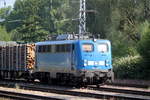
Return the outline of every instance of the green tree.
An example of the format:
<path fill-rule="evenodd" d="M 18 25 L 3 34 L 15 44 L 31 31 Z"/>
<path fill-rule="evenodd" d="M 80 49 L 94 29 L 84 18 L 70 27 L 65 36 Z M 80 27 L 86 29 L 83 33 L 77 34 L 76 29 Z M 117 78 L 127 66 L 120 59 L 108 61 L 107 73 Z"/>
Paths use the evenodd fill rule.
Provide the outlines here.
<path fill-rule="evenodd" d="M 149 6 L 145 6 L 145 2 L 147 2 L 147 0 L 125 0 L 127 1 L 121 0 L 110 0 L 111 2 L 111 19 L 109 24 L 107 27 L 107 31 L 106 36 L 112 41 L 113 47 L 113 53 L 117 56 L 124 56 L 129 54 L 134 55 L 138 54 L 137 53 L 137 49 L 136 51 L 137 46 L 137 42 L 140 41 L 140 36 L 141 34 L 138 28 L 139 28 L 139 25 L 144 22 L 144 21 L 150 19 L 147 17 L 145 17 L 146 13 L 149 13 L 144 11 L 149 8 L 147 7 Z"/>
<path fill-rule="evenodd" d="M 139 30 L 141 33 L 141 40 L 139 41 L 138 48 L 140 54 L 146 59 L 147 59 L 148 63 L 149 62 L 150 56 L 150 49 L 149 45 L 150 41 L 150 23 L 147 21 L 146 21 L 139 26 Z"/>
<path fill-rule="evenodd" d="M 72 6 L 68 6 L 71 4 L 69 0 L 43 0 L 45 1 L 41 0 L 17 0 L 14 6 L 14 8 L 10 15 L 10 16 L 7 17 L 7 21 L 6 26 L 8 32 L 12 31 L 13 33 L 14 38 L 12 39 L 16 39 L 16 37 L 14 36 L 20 36 L 20 39 L 18 40 L 25 41 L 39 41 L 43 40 L 46 35 L 51 34 L 56 34 L 60 33 L 71 32 L 71 30 L 73 30 L 72 26 L 74 26 L 72 23 L 71 19 L 69 19 L 70 15 L 72 15 L 71 12 L 72 14 L 70 7 L 73 8 Z M 14 35 L 16 34 L 14 33 L 18 34 L 19 35 Z"/>
<path fill-rule="evenodd" d="M 8 7 L 4 8 L 0 8 L 0 41 L 10 41 L 11 39 L 11 34 L 7 32 L 6 28 L 5 27 L 5 21 L 8 16 L 9 16 L 11 9 L 11 7 Z"/>
<path fill-rule="evenodd" d="M 11 39 L 11 35 L 8 33 L 7 32 L 5 28 L 6 27 L 0 26 L 0 41 L 10 41 Z"/>
<path fill-rule="evenodd" d="M 105 27 L 110 23 L 111 15 L 110 17 L 111 11 L 110 5 L 111 1 L 112 0 L 87 0 L 87 10 L 91 10 L 91 12 L 88 12 L 87 15 L 87 25 L 88 31 L 94 34 L 100 34 L 101 38 L 107 38 L 107 34 L 106 34 L 108 29 Z"/>
<path fill-rule="evenodd" d="M 0 19 L 1 19 L 5 20 L 8 15 L 10 14 L 11 9 L 10 5 L 9 7 L 3 8 L 0 9 Z"/>

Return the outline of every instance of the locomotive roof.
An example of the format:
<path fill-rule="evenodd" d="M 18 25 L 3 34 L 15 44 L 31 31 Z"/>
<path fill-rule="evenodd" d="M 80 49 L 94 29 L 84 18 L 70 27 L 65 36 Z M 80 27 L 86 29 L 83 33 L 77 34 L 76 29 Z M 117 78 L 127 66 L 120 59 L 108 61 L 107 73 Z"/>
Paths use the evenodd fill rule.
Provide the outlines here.
<path fill-rule="evenodd" d="M 71 44 L 79 41 L 83 41 L 81 40 L 64 40 L 60 41 L 46 41 L 34 43 L 37 45 L 44 45 L 57 44 Z M 109 42 L 109 40 L 106 40 L 100 39 L 100 41 L 107 42 Z M 82 40 L 85 41 L 93 41 L 91 40 Z M 99 39 L 98 38 L 98 40 L 99 40 Z"/>
<path fill-rule="evenodd" d="M 49 41 L 37 42 L 36 45 L 43 45 L 56 44 L 69 44 L 79 41 L 77 40 L 63 40 L 61 41 Z"/>

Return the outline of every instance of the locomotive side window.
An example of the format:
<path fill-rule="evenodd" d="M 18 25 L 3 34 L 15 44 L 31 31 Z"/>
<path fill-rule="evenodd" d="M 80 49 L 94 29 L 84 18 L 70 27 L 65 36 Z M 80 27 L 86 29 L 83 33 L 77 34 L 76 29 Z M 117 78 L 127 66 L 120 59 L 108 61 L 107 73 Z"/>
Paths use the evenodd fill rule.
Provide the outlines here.
<path fill-rule="evenodd" d="M 48 46 L 44 45 L 42 49 L 42 52 L 47 52 L 46 47 Z"/>
<path fill-rule="evenodd" d="M 104 53 L 108 52 L 108 45 L 104 43 L 102 44 L 98 44 L 98 48 L 97 46 L 98 49 L 98 52 Z"/>
<path fill-rule="evenodd" d="M 56 45 L 56 50 L 54 51 L 59 52 L 61 51 L 61 45 Z"/>
<path fill-rule="evenodd" d="M 56 45 L 51 45 L 51 53 L 55 53 L 56 51 Z"/>
<path fill-rule="evenodd" d="M 38 48 L 38 52 L 42 52 L 42 46 L 39 46 Z"/>
<path fill-rule="evenodd" d="M 65 51 L 65 44 L 61 45 L 61 50 L 64 51 Z"/>
<path fill-rule="evenodd" d="M 39 46 L 38 51 L 38 52 L 42 53 L 47 52 L 51 52 L 51 45 L 41 45 L 43 46 Z"/>
<path fill-rule="evenodd" d="M 66 48 L 66 52 L 70 52 L 71 50 L 71 45 L 69 44 L 67 44 L 65 48 Z"/>
<path fill-rule="evenodd" d="M 38 47 L 38 52 L 43 53 L 57 53 L 66 52 L 70 52 L 71 50 L 71 44 L 64 44 L 60 45 L 43 45 Z"/>
<path fill-rule="evenodd" d="M 82 46 L 82 50 L 86 52 L 92 52 L 94 49 L 93 44 L 83 44 Z"/>
<path fill-rule="evenodd" d="M 56 45 L 56 52 L 70 52 L 71 50 L 71 45 L 69 44 L 63 44 L 61 45 Z"/>
<path fill-rule="evenodd" d="M 51 52 L 51 45 L 47 45 L 47 52 Z"/>

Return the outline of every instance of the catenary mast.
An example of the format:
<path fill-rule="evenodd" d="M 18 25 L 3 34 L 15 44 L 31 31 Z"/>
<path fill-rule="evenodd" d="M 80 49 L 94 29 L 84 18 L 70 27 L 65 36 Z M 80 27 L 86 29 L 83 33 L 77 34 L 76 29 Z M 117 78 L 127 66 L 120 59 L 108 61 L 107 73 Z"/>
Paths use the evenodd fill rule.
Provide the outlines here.
<path fill-rule="evenodd" d="M 80 8 L 79 21 L 79 34 L 80 36 L 84 34 L 85 32 L 86 34 L 86 0 L 80 0 Z"/>

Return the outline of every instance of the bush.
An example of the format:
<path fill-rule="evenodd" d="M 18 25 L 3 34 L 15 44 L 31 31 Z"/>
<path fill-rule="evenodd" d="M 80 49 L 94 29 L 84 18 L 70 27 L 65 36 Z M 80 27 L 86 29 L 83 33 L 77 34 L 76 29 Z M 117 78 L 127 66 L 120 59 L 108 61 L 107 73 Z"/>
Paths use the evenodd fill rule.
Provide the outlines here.
<path fill-rule="evenodd" d="M 118 58 L 114 58 L 114 64 L 113 62 L 114 70 L 116 78 L 120 78 L 123 79 L 121 78 L 136 79 L 150 79 L 150 66 L 149 68 L 150 64 L 150 44 L 149 46 L 150 40 L 150 22 L 146 21 L 145 22 L 139 25 L 138 30 L 141 36 L 140 35 L 140 40 L 134 45 L 138 45 L 137 46 L 135 49 L 133 45 L 133 48 L 129 47 L 131 46 L 125 47 L 125 49 L 116 49 L 118 50 L 122 50 L 119 52 L 123 51 L 122 54 L 124 51 L 124 56 L 126 57 L 121 57 L 122 55 Z M 131 55 L 129 56 L 125 56 L 126 54 Z M 137 55 L 135 56 L 130 56 L 132 55 Z M 122 47 L 124 47 L 123 45 Z M 116 53 L 118 53 L 117 51 Z"/>
<path fill-rule="evenodd" d="M 141 24 L 139 29 L 141 34 L 141 38 L 138 44 L 138 51 L 141 55 L 142 56 L 143 56 L 145 60 L 149 61 L 150 59 L 150 45 L 149 47 L 150 39 L 150 23 L 146 21 L 145 23 Z"/>
<path fill-rule="evenodd" d="M 148 75 L 148 71 L 147 73 L 146 70 L 144 66 L 143 67 L 143 62 L 144 62 L 142 57 L 138 55 L 136 56 L 130 56 L 118 58 L 115 58 L 114 60 L 113 67 L 114 65 L 115 78 L 126 79 L 148 79 L 150 78 L 146 75 Z"/>

